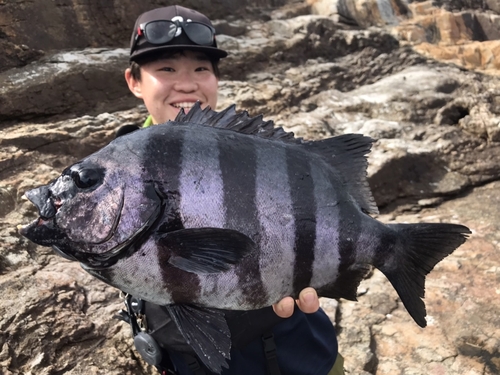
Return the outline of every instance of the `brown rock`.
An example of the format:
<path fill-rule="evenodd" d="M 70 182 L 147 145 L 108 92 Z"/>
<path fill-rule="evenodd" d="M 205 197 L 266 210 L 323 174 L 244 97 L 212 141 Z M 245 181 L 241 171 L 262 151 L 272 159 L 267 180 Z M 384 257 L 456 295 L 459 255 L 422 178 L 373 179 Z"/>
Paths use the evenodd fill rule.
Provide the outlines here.
<path fill-rule="evenodd" d="M 453 12 L 433 6 L 431 1 L 408 4 L 413 16 L 394 27 L 392 31 L 400 39 L 409 43 L 414 46 L 415 50 L 425 55 L 441 61 L 451 62 L 469 69 L 477 69 L 493 74 L 498 74 L 500 66 L 499 54 L 500 50 L 500 15 L 490 13 L 480 12 L 485 8 L 472 11 Z"/>
<path fill-rule="evenodd" d="M 500 51 L 500 42 L 496 41 L 488 41 L 484 42 L 472 42 L 458 46 L 444 46 L 434 45 L 427 43 L 422 43 L 414 47 L 417 51 L 425 55 L 439 60 L 457 64 L 468 69 L 476 69 L 489 74 L 499 74 L 500 70 L 500 61 L 498 58 Z"/>
<path fill-rule="evenodd" d="M 396 25 L 403 19 L 409 15 L 409 9 L 406 1 L 402 0 L 337 0 L 337 9 L 339 14 L 343 19 L 355 22 L 357 25 L 362 27 L 375 26 Z"/>

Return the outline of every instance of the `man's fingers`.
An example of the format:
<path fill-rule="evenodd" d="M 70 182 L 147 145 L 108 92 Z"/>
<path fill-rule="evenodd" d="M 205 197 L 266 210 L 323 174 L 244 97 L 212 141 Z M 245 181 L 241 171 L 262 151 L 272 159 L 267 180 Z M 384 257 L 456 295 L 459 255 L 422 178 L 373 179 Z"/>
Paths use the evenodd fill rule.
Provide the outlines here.
<path fill-rule="evenodd" d="M 299 295 L 299 299 L 297 300 L 297 304 L 301 311 L 305 313 L 315 313 L 320 308 L 319 299 L 317 293 L 313 288 L 308 287 L 302 290 Z"/>
<path fill-rule="evenodd" d="M 317 312 L 320 306 L 319 299 L 316 290 L 309 287 L 302 290 L 299 295 L 299 300 L 298 298 L 295 302 L 292 297 L 286 297 L 281 300 L 277 303 L 273 305 L 273 310 L 279 317 L 283 318 L 287 318 L 293 315 L 294 308 L 296 302 L 299 309 L 305 313 L 313 313 Z"/>
<path fill-rule="evenodd" d="M 293 314 L 294 308 L 295 303 L 292 297 L 285 297 L 277 303 L 273 305 L 273 308 L 275 312 L 279 317 L 283 318 L 287 318 L 291 316 Z"/>

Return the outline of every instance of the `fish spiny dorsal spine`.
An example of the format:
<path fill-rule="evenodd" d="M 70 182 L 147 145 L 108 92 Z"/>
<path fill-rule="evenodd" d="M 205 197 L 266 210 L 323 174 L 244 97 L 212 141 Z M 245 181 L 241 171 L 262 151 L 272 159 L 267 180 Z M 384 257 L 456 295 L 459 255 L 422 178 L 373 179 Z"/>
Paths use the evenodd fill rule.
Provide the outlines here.
<path fill-rule="evenodd" d="M 234 104 L 219 112 L 214 111 L 207 107 L 202 110 L 198 101 L 190 110 L 186 115 L 182 109 L 174 121 L 180 123 L 190 123 L 226 129 L 238 132 L 243 134 L 254 135 L 263 138 L 272 139 L 290 143 L 297 143 L 299 144 L 303 142 L 301 138 L 295 138 L 293 133 L 284 131 L 282 127 L 275 127 L 274 121 L 264 121 L 262 114 L 251 118 L 247 111 L 236 112 Z"/>

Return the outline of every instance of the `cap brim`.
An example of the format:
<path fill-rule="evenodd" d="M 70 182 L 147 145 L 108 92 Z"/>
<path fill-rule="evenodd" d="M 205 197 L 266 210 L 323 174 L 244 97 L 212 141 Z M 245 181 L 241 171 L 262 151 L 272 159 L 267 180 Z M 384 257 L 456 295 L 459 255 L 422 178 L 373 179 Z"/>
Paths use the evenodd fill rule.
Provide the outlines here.
<path fill-rule="evenodd" d="M 146 48 L 141 49 L 137 51 L 131 55 L 129 60 L 132 61 L 161 52 L 169 51 L 184 50 L 198 51 L 202 52 L 206 54 L 210 57 L 219 58 L 224 58 L 228 56 L 228 53 L 224 50 L 213 47 L 208 46 L 190 45 L 184 45 L 171 45 L 153 46 Z"/>

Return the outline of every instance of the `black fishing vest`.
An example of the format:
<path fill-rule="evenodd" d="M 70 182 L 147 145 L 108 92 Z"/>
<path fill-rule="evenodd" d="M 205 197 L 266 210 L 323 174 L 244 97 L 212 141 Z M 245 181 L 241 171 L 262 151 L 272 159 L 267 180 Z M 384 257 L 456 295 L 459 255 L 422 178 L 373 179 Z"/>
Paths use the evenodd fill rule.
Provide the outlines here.
<path fill-rule="evenodd" d="M 124 302 L 127 310 L 121 310 L 115 317 L 130 324 L 136 349 L 147 363 L 156 367 L 160 374 L 178 374 L 168 351 L 175 351 L 181 356 L 187 366 L 194 375 L 204 375 L 209 372 L 200 362 L 177 330 L 166 309 L 162 306 L 156 305 L 131 296 L 126 296 Z M 266 361 L 267 375 L 281 375 L 276 354 L 276 347 L 272 327 L 282 321 L 274 312 L 271 306 L 260 310 L 244 311 L 227 311 L 226 318 L 231 334 L 232 347 L 239 349 L 244 348 L 247 344 L 260 336 L 262 341 L 262 348 Z"/>

